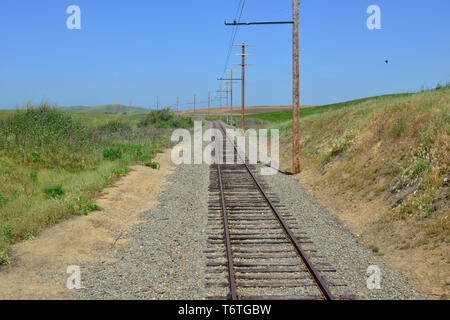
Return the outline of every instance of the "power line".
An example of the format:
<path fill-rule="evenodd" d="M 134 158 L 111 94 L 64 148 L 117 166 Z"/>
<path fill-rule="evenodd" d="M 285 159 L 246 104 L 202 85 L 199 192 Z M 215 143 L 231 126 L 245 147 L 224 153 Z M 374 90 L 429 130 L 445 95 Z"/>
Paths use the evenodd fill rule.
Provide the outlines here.
<path fill-rule="evenodd" d="M 236 35 L 237 34 L 238 26 L 236 25 L 233 29 L 231 35 L 230 41 L 229 43 L 229 47 L 222 76 L 223 77 L 228 67 L 229 61 L 231 54 Z M 246 0 L 241 0 L 239 3 L 238 7 L 236 12 L 234 21 L 240 22 L 243 12 L 245 5 Z"/>

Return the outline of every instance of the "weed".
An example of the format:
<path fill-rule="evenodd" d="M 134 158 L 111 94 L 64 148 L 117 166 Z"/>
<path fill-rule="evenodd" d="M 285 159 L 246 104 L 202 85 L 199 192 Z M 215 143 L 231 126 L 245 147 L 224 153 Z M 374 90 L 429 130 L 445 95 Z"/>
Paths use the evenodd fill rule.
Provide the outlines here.
<path fill-rule="evenodd" d="M 325 155 L 321 163 L 321 167 L 328 163 L 335 157 L 340 154 L 346 151 L 353 142 L 354 137 L 354 133 L 353 130 L 349 130 L 343 135 L 342 135 L 331 141 L 331 146 L 325 154 Z"/>
<path fill-rule="evenodd" d="M 148 161 L 150 162 L 146 162 L 144 165 L 153 169 L 159 170 L 160 168 L 160 164 L 158 162 L 152 161 Z"/>
<path fill-rule="evenodd" d="M 405 123 L 403 120 L 399 120 L 394 123 L 389 132 L 390 136 L 394 137 L 395 138 L 399 137 L 404 132 L 405 128 Z"/>
<path fill-rule="evenodd" d="M 101 210 L 101 208 L 97 205 L 93 203 L 89 200 L 82 197 L 77 197 L 70 202 L 70 208 L 73 213 L 74 214 L 80 216 L 84 215 L 88 215 L 90 212 L 97 211 Z"/>
<path fill-rule="evenodd" d="M 54 186 L 48 186 L 43 188 L 43 191 L 44 195 L 47 199 L 58 198 L 64 196 L 65 192 L 62 188 L 62 185 L 56 185 Z"/>
<path fill-rule="evenodd" d="M 103 151 L 103 155 L 104 159 L 110 160 L 112 161 L 117 160 L 122 158 L 123 154 L 122 149 L 118 147 L 114 148 L 115 147 L 111 147 L 109 148 L 105 148 Z"/>
<path fill-rule="evenodd" d="M 32 170 L 29 175 L 30 178 L 33 183 L 37 183 L 38 181 L 38 175 L 37 171 L 33 170 Z"/>

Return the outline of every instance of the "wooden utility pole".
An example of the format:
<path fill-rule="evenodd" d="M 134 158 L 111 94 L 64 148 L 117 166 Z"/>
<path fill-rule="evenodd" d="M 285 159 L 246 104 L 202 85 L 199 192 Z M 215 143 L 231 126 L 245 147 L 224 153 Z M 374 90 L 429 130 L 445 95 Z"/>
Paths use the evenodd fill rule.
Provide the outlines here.
<path fill-rule="evenodd" d="M 179 111 L 179 98 L 177 95 L 177 100 L 176 104 L 177 112 Z"/>
<path fill-rule="evenodd" d="M 262 25 L 268 25 L 293 24 L 293 107 L 293 145 L 292 170 L 294 174 L 300 173 L 300 123 L 299 119 L 300 97 L 299 93 L 300 89 L 299 66 L 299 0 L 293 0 L 293 21 L 278 21 L 256 22 L 239 22 L 235 21 L 231 23 L 224 22 L 226 26 L 239 26 Z"/>
<path fill-rule="evenodd" d="M 219 94 L 219 108 L 222 108 L 222 92 L 221 90 L 220 92 L 221 88 L 219 88 L 219 91 L 217 91 Z"/>
<path fill-rule="evenodd" d="M 194 99 L 194 116 L 196 112 L 196 94 L 193 95 Z"/>
<path fill-rule="evenodd" d="M 242 69 L 242 74 L 241 78 L 242 84 L 242 92 L 241 96 L 242 98 L 241 119 L 241 126 L 242 132 L 245 132 L 245 67 L 247 66 L 245 63 L 245 57 L 250 55 L 245 53 L 246 46 L 251 46 L 251 44 L 247 44 L 243 43 L 241 44 L 237 44 L 233 46 L 241 46 L 242 48 L 242 54 L 237 54 L 235 55 L 242 56 L 242 65 L 241 63 Z"/>
<path fill-rule="evenodd" d="M 231 69 L 225 71 L 230 72 L 230 82 L 229 80 L 230 88 L 230 123 L 232 127 L 233 125 L 233 89 L 233 72 L 238 71 L 236 70 Z"/>
<path fill-rule="evenodd" d="M 229 91 L 230 87 L 227 85 L 223 87 L 225 88 L 223 89 L 227 89 L 225 90 L 226 94 L 226 103 L 227 109 L 230 105 L 229 102 L 229 97 L 230 89 Z M 224 83 L 227 84 L 228 84 L 228 82 Z"/>
<path fill-rule="evenodd" d="M 208 116 L 210 115 L 210 111 L 211 99 L 211 91 L 208 91 Z"/>
<path fill-rule="evenodd" d="M 300 89 L 299 68 L 299 4 L 298 0 L 293 0 L 293 151 L 292 168 L 293 174 L 298 174 L 300 171 L 300 129 L 299 116 L 300 98 L 299 93 Z"/>
<path fill-rule="evenodd" d="M 156 97 L 157 110 L 159 110 L 159 96 Z"/>

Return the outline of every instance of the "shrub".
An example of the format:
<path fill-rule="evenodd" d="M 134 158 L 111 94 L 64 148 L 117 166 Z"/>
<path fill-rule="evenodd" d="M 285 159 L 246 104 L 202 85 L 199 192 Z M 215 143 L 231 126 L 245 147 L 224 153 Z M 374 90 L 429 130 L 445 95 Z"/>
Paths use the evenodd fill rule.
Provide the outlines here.
<path fill-rule="evenodd" d="M 146 162 L 145 165 L 145 166 L 149 167 L 153 169 L 159 170 L 160 168 L 160 164 L 158 162 L 152 161 L 148 161 L 150 162 Z"/>
<path fill-rule="evenodd" d="M 152 111 L 148 114 L 147 114 L 145 118 L 138 123 L 139 128 L 147 127 L 164 128 L 189 128 L 193 126 L 193 122 L 191 118 L 187 117 L 178 116 L 173 113 L 171 113 L 169 109 L 164 109 L 162 110 Z"/>
<path fill-rule="evenodd" d="M 25 109 L 17 111 L 7 119 L 0 122 L 0 153 L 35 167 L 78 169 L 91 168 L 96 164 L 97 160 L 94 151 L 95 147 L 87 129 L 68 115 L 47 104 L 42 104 L 37 107 L 29 106 Z"/>
<path fill-rule="evenodd" d="M 103 155 L 104 159 L 110 160 L 112 161 L 117 160 L 122 158 L 123 154 L 121 148 L 117 147 L 112 147 L 108 148 L 105 148 L 103 151 Z"/>
<path fill-rule="evenodd" d="M 48 186 L 43 189 L 44 196 L 48 199 L 54 198 L 58 198 L 62 197 L 65 193 L 66 192 L 62 189 L 62 185 L 58 185 L 54 186 Z"/>

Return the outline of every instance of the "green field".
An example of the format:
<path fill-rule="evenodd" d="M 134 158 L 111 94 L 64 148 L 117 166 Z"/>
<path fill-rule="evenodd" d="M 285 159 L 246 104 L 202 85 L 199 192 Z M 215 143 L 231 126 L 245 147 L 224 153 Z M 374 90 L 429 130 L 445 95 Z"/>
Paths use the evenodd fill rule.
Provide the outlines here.
<path fill-rule="evenodd" d="M 321 106 L 304 108 L 300 109 L 300 117 L 304 117 L 312 115 L 331 111 L 335 111 L 341 109 L 353 106 L 360 106 L 366 102 L 375 102 L 381 99 L 400 97 L 406 97 L 412 94 L 393 94 L 389 95 L 377 96 L 360 99 L 334 104 L 325 105 Z M 246 115 L 245 118 L 248 119 L 258 119 L 262 120 L 266 123 L 278 123 L 285 122 L 292 119 L 292 110 L 285 110 L 283 111 L 273 112 L 256 114 Z M 240 122 L 240 116 L 234 116 L 235 121 Z"/>
<path fill-rule="evenodd" d="M 11 245 L 19 241 L 31 239 L 42 229 L 52 225 L 72 215 L 84 215 L 98 208 L 92 202 L 96 193 L 111 183 L 119 176 L 127 173 L 129 164 L 140 163 L 153 168 L 159 167 L 153 160 L 158 151 L 169 146 L 168 132 L 171 128 L 190 127 L 193 122 L 188 118 L 176 116 L 166 110 L 155 111 L 144 115 L 133 115 L 129 116 L 90 114 L 68 114 L 46 104 L 17 111 L 0 111 L 0 263 L 8 262 L 8 254 Z"/>
<path fill-rule="evenodd" d="M 131 107 L 118 104 L 111 104 L 109 105 L 105 105 L 90 107 L 82 106 L 78 106 L 64 107 L 60 108 L 61 111 L 74 113 L 95 114 L 103 114 L 126 115 L 139 115 L 146 114 L 150 111 L 147 109 L 136 107 Z"/>

